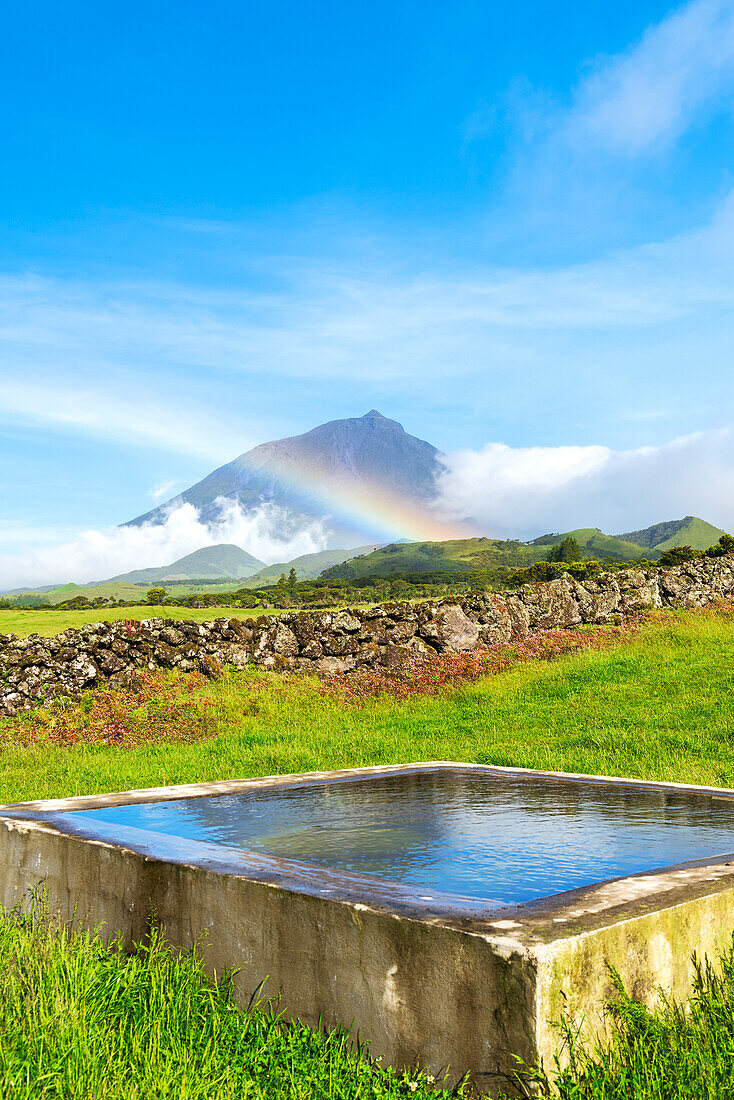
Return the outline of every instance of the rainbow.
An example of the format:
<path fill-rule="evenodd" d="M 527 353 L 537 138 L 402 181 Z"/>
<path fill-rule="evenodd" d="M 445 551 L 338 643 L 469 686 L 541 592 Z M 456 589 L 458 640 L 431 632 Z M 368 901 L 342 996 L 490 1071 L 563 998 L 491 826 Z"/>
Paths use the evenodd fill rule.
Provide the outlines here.
<path fill-rule="evenodd" d="M 371 529 L 382 534 L 386 541 L 398 538 L 407 538 L 417 541 L 443 541 L 470 537 L 475 532 L 470 532 L 465 524 L 453 523 L 433 512 L 429 505 L 422 506 L 380 484 L 362 478 L 350 480 L 335 476 L 321 466 L 299 458 L 295 467 L 294 462 L 270 456 L 268 466 L 277 466 L 278 478 L 286 487 L 320 506 L 325 513 L 335 515 L 340 521 L 349 520 L 358 527 Z"/>

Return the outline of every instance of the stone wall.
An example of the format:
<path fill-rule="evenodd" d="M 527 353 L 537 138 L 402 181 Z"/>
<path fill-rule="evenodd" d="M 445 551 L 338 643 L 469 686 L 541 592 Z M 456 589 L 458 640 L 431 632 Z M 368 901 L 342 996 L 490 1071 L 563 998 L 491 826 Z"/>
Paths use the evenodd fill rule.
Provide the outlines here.
<path fill-rule="evenodd" d="M 734 556 L 711 559 L 705 558 L 670 570 L 632 570 L 602 574 L 598 579 L 579 583 L 567 575 L 557 580 L 524 587 L 511 594 L 487 594 L 419 603 L 390 603 L 368 609 L 331 612 L 293 612 L 244 620 L 222 618 L 206 623 L 153 619 L 131 624 L 122 622 L 92 624 L 48 638 L 0 635 L 0 714 L 12 715 L 59 695 L 76 696 L 102 682 L 124 683 L 136 669 L 174 668 L 214 675 L 225 663 L 240 668 L 252 663 L 269 669 L 294 669 L 329 675 L 369 666 L 398 667 L 409 657 L 437 652 L 455 653 L 474 649 L 477 645 L 507 642 L 539 629 L 608 622 L 649 607 L 697 607 L 734 596 Z"/>

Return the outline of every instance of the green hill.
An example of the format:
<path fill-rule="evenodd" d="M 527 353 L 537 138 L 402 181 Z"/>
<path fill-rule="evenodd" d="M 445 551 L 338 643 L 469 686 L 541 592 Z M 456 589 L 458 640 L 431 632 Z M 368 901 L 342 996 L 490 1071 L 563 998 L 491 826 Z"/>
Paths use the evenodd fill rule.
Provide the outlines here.
<path fill-rule="evenodd" d="M 328 550 L 300 556 L 290 561 L 277 563 L 267 566 L 248 578 L 244 586 L 254 588 L 277 583 L 282 573 L 288 574 L 291 568 L 295 569 L 298 580 L 309 580 L 318 578 L 324 570 L 348 560 L 355 556 L 368 554 L 378 549 L 380 545 L 372 544 L 371 545 L 345 549 Z"/>
<path fill-rule="evenodd" d="M 402 544 L 394 543 L 365 555 L 360 555 L 326 570 L 320 575 L 324 578 L 358 579 L 373 575 L 388 577 L 397 574 L 416 572 L 433 572 L 437 571 L 463 573 L 506 566 L 512 568 L 530 564 L 539 558 L 533 549 L 518 541 L 504 541 L 485 538 Z"/>
<path fill-rule="evenodd" d="M 102 598 L 120 600 L 139 600 L 144 595 L 145 589 L 123 581 L 110 581 L 98 584 L 81 586 L 73 584 L 58 586 L 48 591 L 44 594 L 48 603 L 54 605 L 61 603 L 79 596 L 85 596 L 90 602 L 97 598 Z"/>
<path fill-rule="evenodd" d="M 533 541 L 532 546 L 540 551 L 541 555 L 533 560 L 543 560 L 551 549 L 567 538 L 574 538 L 578 544 L 582 558 L 596 558 L 600 560 L 614 560 L 625 561 L 650 556 L 644 545 L 623 536 L 608 536 L 596 528 L 591 529 L 578 529 L 551 536 L 543 536 Z M 717 541 L 718 536 L 712 540 Z"/>
<path fill-rule="evenodd" d="M 197 550 L 166 566 L 139 569 L 111 578 L 111 582 L 127 582 L 133 584 L 158 584 L 177 580 L 181 581 L 208 578 L 240 579 L 249 577 L 264 567 L 264 563 L 234 544 L 215 544 Z"/>
<path fill-rule="evenodd" d="M 388 577 L 398 574 L 435 572 L 464 573 L 480 570 L 513 569 L 549 559 L 555 547 L 569 537 L 578 542 L 580 559 L 595 558 L 602 561 L 631 561 L 643 559 L 656 560 L 663 550 L 676 545 L 689 545 L 698 549 L 705 549 L 717 542 L 723 531 L 695 517 L 687 517 L 635 532 L 611 537 L 595 527 L 542 535 L 529 543 L 478 538 L 440 542 L 392 544 L 324 570 L 321 578 L 355 580 L 370 576 Z"/>
<path fill-rule="evenodd" d="M 669 521 L 657 524 L 645 529 L 617 536 L 619 539 L 631 541 L 655 550 L 657 555 L 664 550 L 681 545 L 688 545 L 695 549 L 706 549 L 716 543 L 724 532 L 718 528 L 697 517 L 687 516 L 680 520 Z"/>

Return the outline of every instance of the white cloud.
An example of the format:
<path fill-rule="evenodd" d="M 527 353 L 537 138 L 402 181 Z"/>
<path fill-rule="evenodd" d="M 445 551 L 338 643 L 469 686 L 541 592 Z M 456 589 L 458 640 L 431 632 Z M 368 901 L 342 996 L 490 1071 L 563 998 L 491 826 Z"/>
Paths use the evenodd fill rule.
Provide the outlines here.
<path fill-rule="evenodd" d="M 158 503 L 171 496 L 175 488 L 182 483 L 175 480 L 166 480 L 156 484 L 150 491 L 150 496 L 153 501 Z"/>
<path fill-rule="evenodd" d="M 566 134 L 579 148 L 592 144 L 615 153 L 638 154 L 674 140 L 695 121 L 704 105 L 714 103 L 734 90 L 734 3 L 730 0 L 692 0 L 646 31 L 642 39 L 625 53 L 601 62 L 595 72 L 580 85 L 575 106 L 567 120 Z"/>
<path fill-rule="evenodd" d="M 204 546 L 220 543 L 234 543 L 266 563 L 286 560 L 323 549 L 327 542 L 324 527 L 316 522 L 298 528 L 289 514 L 273 505 L 265 504 L 246 514 L 235 502 L 220 500 L 220 511 L 216 521 L 207 525 L 200 521 L 197 510 L 190 504 L 185 504 L 171 511 L 164 524 L 85 531 L 72 540 L 56 545 L 39 545 L 37 540 L 21 553 L 0 555 L 0 591 L 10 589 L 73 581 L 79 583 L 105 579 L 137 568 L 165 565 Z M 12 536 L 17 539 L 17 529 Z"/>
<path fill-rule="evenodd" d="M 487 535 L 529 538 L 549 530 L 563 531 L 583 527 L 598 527 L 608 533 L 618 533 L 694 513 L 718 526 L 734 530 L 734 428 L 685 436 L 660 446 L 618 451 L 603 447 L 512 448 L 492 442 L 480 451 L 462 450 L 444 459 L 446 470 L 440 481 L 441 506 L 445 514 L 454 520 L 471 517 Z"/>

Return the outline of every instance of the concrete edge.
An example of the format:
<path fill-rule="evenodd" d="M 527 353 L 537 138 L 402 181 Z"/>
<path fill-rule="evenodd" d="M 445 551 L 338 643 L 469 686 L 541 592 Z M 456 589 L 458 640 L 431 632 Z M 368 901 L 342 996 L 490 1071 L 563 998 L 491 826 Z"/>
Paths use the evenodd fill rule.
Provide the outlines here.
<path fill-rule="evenodd" d="M 494 773 L 523 775 L 575 782 L 611 783 L 665 790 L 684 791 L 734 800 L 734 789 L 666 781 L 559 771 L 443 760 L 431 760 L 396 764 L 372 765 L 332 770 L 281 774 L 230 780 L 217 780 L 70 797 L 59 799 L 36 800 L 10 804 L 0 804 L 0 813 L 27 811 L 44 813 L 91 809 L 101 806 L 125 805 L 132 803 L 166 801 L 231 794 L 252 788 L 365 778 L 433 769 L 471 770 L 488 774 Z"/>

